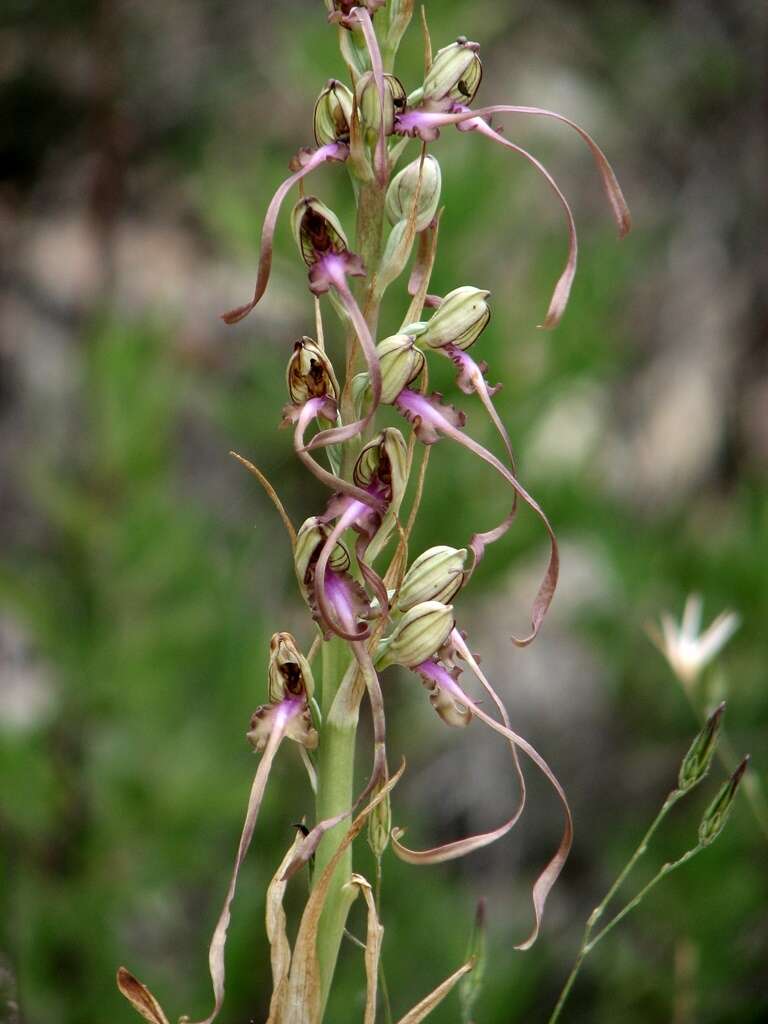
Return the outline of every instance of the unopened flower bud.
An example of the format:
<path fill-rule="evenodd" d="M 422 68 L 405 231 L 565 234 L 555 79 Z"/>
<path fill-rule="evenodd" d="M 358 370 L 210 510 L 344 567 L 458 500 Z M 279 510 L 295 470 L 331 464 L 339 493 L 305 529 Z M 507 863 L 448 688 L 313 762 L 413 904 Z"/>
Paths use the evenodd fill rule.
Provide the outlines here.
<path fill-rule="evenodd" d="M 305 336 L 295 343 L 294 350 L 288 362 L 286 373 L 286 382 L 291 401 L 297 405 L 304 405 L 309 399 L 319 397 L 328 397 L 336 401 L 339 395 L 339 386 L 331 363 L 326 354 L 315 341 Z"/>
<path fill-rule="evenodd" d="M 711 844 L 721 833 L 730 815 L 735 795 L 749 762 L 748 754 L 740 763 L 731 776 L 722 787 L 706 811 L 699 827 L 699 842 L 705 846 Z"/>
<path fill-rule="evenodd" d="M 426 329 L 419 337 L 419 342 L 431 348 L 438 349 L 448 344 L 452 344 L 462 350 L 468 349 L 475 341 L 490 321 L 490 309 L 486 301 L 489 291 L 470 286 L 462 286 L 448 293 L 428 323 Z"/>
<path fill-rule="evenodd" d="M 271 702 L 278 702 L 288 697 L 311 699 L 314 692 L 314 681 L 309 663 L 299 649 L 293 636 L 287 632 L 278 632 L 273 635 L 270 642 L 270 655 L 268 669 L 269 698 Z"/>
<path fill-rule="evenodd" d="M 434 218 L 439 203 L 441 191 L 441 172 L 439 163 L 433 156 L 427 155 L 422 163 L 420 158 L 415 159 L 397 174 L 390 183 L 386 197 L 386 212 L 391 223 L 395 224 L 410 217 L 415 197 L 418 191 L 416 222 L 416 232 L 423 231 Z M 419 189 L 419 178 L 421 173 L 421 185 Z"/>
<path fill-rule="evenodd" d="M 368 71 L 359 78 L 356 90 L 359 111 L 366 131 L 375 137 L 380 130 L 381 116 L 378 89 L 372 72 Z M 395 115 L 405 110 L 406 104 L 406 95 L 404 87 L 398 78 L 391 74 L 384 74 L 384 135 L 392 135 Z"/>
<path fill-rule="evenodd" d="M 459 590 L 464 580 L 463 570 L 467 555 L 466 548 L 458 549 L 445 545 L 440 545 L 428 549 L 415 559 L 405 575 L 397 598 L 396 607 L 401 611 L 405 611 L 424 601 L 435 600 L 446 604 L 450 602 Z"/>
<path fill-rule="evenodd" d="M 378 663 L 381 668 L 396 664 L 412 667 L 421 664 L 434 654 L 446 641 L 454 625 L 453 608 L 436 601 L 425 601 L 409 609 L 398 623 L 390 637 L 386 641 Z"/>
<path fill-rule="evenodd" d="M 482 65 L 478 54 L 479 44 L 468 40 L 464 37 L 459 37 L 455 42 L 439 50 L 435 56 L 423 84 L 423 102 L 428 105 L 451 101 L 469 104 L 475 96 L 482 77 Z"/>
<path fill-rule="evenodd" d="M 321 257 L 329 252 L 343 253 L 348 251 L 348 242 L 340 222 L 332 210 L 315 197 L 305 197 L 296 204 L 292 212 L 291 219 L 293 234 L 305 263 L 310 267 Z"/>
<path fill-rule="evenodd" d="M 321 146 L 337 141 L 348 142 L 350 134 L 350 123 L 352 119 L 354 100 L 351 90 L 344 84 L 334 79 L 330 79 L 316 101 L 314 112 L 314 133 L 317 144 Z"/>
<path fill-rule="evenodd" d="M 294 566 L 299 583 L 305 596 L 312 579 L 313 570 L 321 549 L 328 535 L 328 527 L 319 521 L 318 517 L 309 517 L 302 525 L 297 533 L 296 545 L 294 551 Z M 348 570 L 350 562 L 349 554 L 341 543 L 337 543 L 329 561 L 330 568 L 342 572 Z"/>
<path fill-rule="evenodd" d="M 353 471 L 353 481 L 357 486 L 367 489 L 378 487 L 387 491 L 389 499 L 399 505 L 407 484 L 407 446 L 401 432 L 395 428 L 386 428 L 361 450 Z"/>
<path fill-rule="evenodd" d="M 381 402 L 388 404 L 393 403 L 399 393 L 409 384 L 418 377 L 424 366 L 424 355 L 414 344 L 411 336 L 403 334 L 398 334 L 385 339 L 377 345 L 382 381 Z"/>
<path fill-rule="evenodd" d="M 717 744 L 726 702 L 722 702 L 710 716 L 702 729 L 696 737 L 682 762 L 678 778 L 678 790 L 685 791 L 691 789 L 705 777 L 709 769 Z"/>

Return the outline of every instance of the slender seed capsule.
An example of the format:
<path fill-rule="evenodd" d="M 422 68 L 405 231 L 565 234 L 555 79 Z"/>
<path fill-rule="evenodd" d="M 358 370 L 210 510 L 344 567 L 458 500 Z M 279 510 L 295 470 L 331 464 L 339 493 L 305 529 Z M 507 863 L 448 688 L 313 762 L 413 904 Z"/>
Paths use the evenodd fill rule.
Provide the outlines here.
<path fill-rule="evenodd" d="M 478 55 L 479 43 L 469 41 L 464 37 L 459 37 L 455 42 L 438 51 L 426 76 L 423 85 L 423 104 L 429 106 L 449 101 L 470 104 L 479 87 L 482 76 L 482 64 Z"/>
<path fill-rule="evenodd" d="M 400 392 L 421 374 L 425 361 L 424 354 L 415 346 L 411 335 L 399 334 L 385 339 L 377 345 L 382 381 L 381 402 L 388 404 L 393 403 Z"/>
<path fill-rule="evenodd" d="M 374 138 L 379 134 L 381 118 L 378 89 L 372 72 L 368 71 L 359 77 L 356 89 L 358 107 L 366 133 Z M 392 74 L 384 74 L 384 132 L 387 136 L 393 133 L 395 116 L 406 109 L 406 92 L 400 80 Z"/>
<path fill-rule="evenodd" d="M 348 251 L 347 238 L 339 220 L 333 211 L 317 198 L 309 196 L 300 200 L 293 209 L 291 217 L 292 230 L 300 252 L 307 266 L 311 267 L 326 253 L 343 253 Z"/>
<path fill-rule="evenodd" d="M 314 112 L 314 133 L 318 146 L 326 145 L 335 142 L 349 142 L 350 134 L 350 126 L 353 114 L 354 98 L 350 88 L 335 79 L 330 79 L 316 101 Z"/>
<path fill-rule="evenodd" d="M 466 350 L 473 344 L 488 324 L 491 314 L 486 300 L 490 292 L 471 286 L 462 286 L 448 293 L 432 317 L 427 323 L 426 329 L 419 336 L 419 342 L 427 347 L 437 349 L 452 343 L 457 349 Z"/>
<path fill-rule="evenodd" d="M 433 600 L 446 604 L 450 602 L 462 586 L 464 579 L 463 571 L 467 555 L 467 548 L 458 549 L 445 545 L 440 545 L 428 549 L 416 558 L 408 570 L 402 582 L 396 603 L 397 609 L 403 612 L 424 601 Z"/>
<path fill-rule="evenodd" d="M 719 836 L 726 824 L 731 812 L 734 799 L 749 762 L 748 754 L 740 763 L 731 776 L 721 788 L 713 801 L 705 812 L 699 827 L 699 842 L 703 845 L 709 845 Z"/>
<path fill-rule="evenodd" d="M 425 661 L 438 651 L 446 641 L 454 625 L 453 607 L 436 601 L 427 601 L 419 603 L 407 611 L 397 625 L 382 650 L 378 663 L 381 668 L 396 664 L 412 667 Z"/>
<path fill-rule="evenodd" d="M 288 632 L 278 632 L 273 635 L 270 641 L 270 654 L 268 668 L 269 701 L 275 703 L 289 697 L 310 699 L 314 692 L 314 680 L 309 663 L 299 649 L 294 637 Z"/>
<path fill-rule="evenodd" d="M 326 396 L 336 401 L 339 395 L 339 386 L 331 363 L 326 354 L 315 341 L 305 336 L 295 343 L 294 350 L 287 365 L 286 378 L 287 388 L 292 402 L 297 405 L 304 405 L 309 399 Z"/>
<path fill-rule="evenodd" d="M 725 702 L 722 702 L 710 716 L 702 729 L 696 737 L 682 762 L 678 778 L 678 790 L 685 791 L 691 789 L 701 781 L 707 774 L 718 742 L 722 719 L 725 709 Z"/>
<path fill-rule="evenodd" d="M 410 217 L 415 196 L 418 192 L 416 223 L 416 232 L 423 231 L 433 220 L 439 203 L 441 191 L 441 172 L 439 163 L 433 156 L 428 154 L 422 163 L 421 158 L 417 158 L 400 171 L 391 182 L 386 195 L 386 212 L 391 223 L 395 224 Z M 421 174 L 421 186 L 419 191 L 419 178 Z"/>

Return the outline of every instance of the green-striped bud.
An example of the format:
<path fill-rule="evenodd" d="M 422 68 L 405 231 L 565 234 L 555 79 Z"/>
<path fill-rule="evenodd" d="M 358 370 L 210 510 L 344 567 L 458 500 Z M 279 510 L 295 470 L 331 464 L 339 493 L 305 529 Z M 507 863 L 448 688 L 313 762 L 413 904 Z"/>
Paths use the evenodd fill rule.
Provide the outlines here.
<path fill-rule="evenodd" d="M 299 649 L 293 636 L 288 632 L 278 632 L 273 635 L 270 641 L 270 654 L 268 668 L 268 689 L 270 702 L 276 703 L 288 697 L 304 697 L 309 700 L 314 694 L 314 681 L 309 663 Z"/>
<path fill-rule="evenodd" d="M 721 788 L 713 801 L 705 812 L 699 827 L 699 843 L 705 846 L 711 844 L 719 836 L 726 824 L 731 812 L 734 798 L 748 765 L 750 756 L 746 756 L 740 763 L 727 781 Z"/>
<path fill-rule="evenodd" d="M 331 363 L 323 349 L 313 340 L 305 336 L 295 343 L 294 350 L 288 362 L 286 373 L 286 382 L 291 401 L 297 405 L 303 405 L 311 398 L 326 396 L 336 401 L 339 395 L 339 386 Z"/>
<path fill-rule="evenodd" d="M 362 488 L 367 488 L 377 482 L 389 489 L 391 501 L 398 507 L 402 500 L 407 484 L 407 446 L 402 434 L 397 428 L 386 428 L 362 448 L 353 471 L 354 484 Z"/>
<path fill-rule="evenodd" d="M 374 138 L 379 134 L 381 119 L 379 96 L 373 73 L 369 71 L 359 77 L 356 87 L 357 102 L 363 124 L 367 134 Z M 384 134 L 392 135 L 395 115 L 405 110 L 406 104 L 406 95 L 403 85 L 395 75 L 384 74 Z"/>
<path fill-rule="evenodd" d="M 490 292 L 471 286 L 462 286 L 448 293 L 428 323 L 423 333 L 419 335 L 419 342 L 431 348 L 438 349 L 448 344 L 452 344 L 465 351 L 473 344 L 488 324 L 491 314 L 486 300 Z"/>
<path fill-rule="evenodd" d="M 445 545 L 431 547 L 416 558 L 408 570 L 402 582 L 396 604 L 397 609 L 403 612 L 424 601 L 435 600 L 446 604 L 450 602 L 459 590 L 464 580 L 463 570 L 467 555 L 466 548 L 458 549 Z"/>
<path fill-rule="evenodd" d="M 297 534 L 296 545 L 294 551 L 294 564 L 297 578 L 305 598 L 308 596 L 315 564 L 320 553 L 321 548 L 328 536 L 328 527 L 313 516 L 304 521 Z M 350 560 L 347 550 L 341 543 L 337 543 L 329 561 L 330 567 L 337 571 L 345 571 L 349 568 Z"/>
<path fill-rule="evenodd" d="M 329 252 L 343 253 L 348 251 L 348 244 L 346 236 L 339 220 L 332 210 L 314 196 L 301 199 L 295 206 L 291 216 L 292 231 L 300 252 L 307 266 L 312 267 L 321 256 Z"/>
<path fill-rule="evenodd" d="M 382 668 L 395 664 L 413 667 L 425 661 L 437 652 L 446 641 L 454 625 L 453 608 L 436 601 L 425 601 L 409 609 L 398 623 L 390 637 L 382 644 L 378 658 L 378 666 Z"/>
<path fill-rule="evenodd" d="M 684 758 L 681 765 L 678 778 L 678 790 L 685 791 L 691 789 L 705 777 L 709 769 L 717 744 L 726 702 L 722 702 L 710 716 L 702 729 L 696 737 Z"/>
<path fill-rule="evenodd" d="M 441 191 L 441 172 L 439 163 L 433 156 L 427 155 L 422 163 L 420 158 L 415 159 L 398 173 L 391 182 L 386 195 L 386 213 L 392 225 L 410 218 L 415 197 L 418 192 L 416 223 L 416 231 L 423 231 L 430 223 L 434 217 L 439 203 Z M 421 185 L 419 190 L 419 179 L 421 173 Z"/>
<path fill-rule="evenodd" d="M 321 146 L 337 141 L 348 142 L 350 135 L 350 124 L 353 116 L 354 98 L 350 88 L 335 79 L 330 79 L 316 101 L 314 112 L 314 133 L 317 144 Z"/>
<path fill-rule="evenodd" d="M 479 44 L 468 40 L 464 37 L 459 37 L 455 42 L 438 51 L 425 78 L 422 89 L 422 97 L 425 104 L 438 104 L 445 101 L 451 101 L 469 104 L 475 96 L 482 77 L 482 65 L 478 54 Z"/>
<path fill-rule="evenodd" d="M 381 402 L 388 404 L 393 403 L 400 392 L 410 383 L 417 378 L 423 369 L 425 360 L 424 355 L 414 344 L 412 337 L 404 334 L 398 334 L 385 339 L 377 345 L 377 353 L 379 358 L 382 382 Z"/>

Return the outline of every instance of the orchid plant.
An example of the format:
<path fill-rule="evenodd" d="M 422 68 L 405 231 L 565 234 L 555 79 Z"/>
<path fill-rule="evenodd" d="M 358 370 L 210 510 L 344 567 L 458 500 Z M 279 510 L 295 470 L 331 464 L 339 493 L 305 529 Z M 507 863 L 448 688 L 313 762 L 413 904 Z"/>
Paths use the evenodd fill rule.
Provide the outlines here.
<path fill-rule="evenodd" d="M 425 69 L 422 83 L 409 94 L 393 72 L 399 44 L 413 16 L 413 0 L 326 0 L 329 21 L 335 28 L 350 84 L 332 79 L 323 87 L 314 109 L 315 148 L 300 149 L 266 210 L 254 293 L 250 301 L 222 316 L 228 325 L 241 321 L 253 310 L 269 286 L 275 229 L 285 199 L 298 188 L 290 220 L 314 305 L 314 337 L 301 337 L 289 352 L 284 425 L 292 426 L 295 455 L 329 491 L 328 501 L 296 529 L 274 488 L 252 461 L 236 456 L 260 481 L 280 514 L 290 540 L 300 593 L 317 627 L 306 657 L 291 633 L 276 632 L 269 647 L 267 703 L 255 710 L 247 737 L 260 756 L 233 870 L 208 953 L 214 1004 L 201 1024 L 212 1024 L 224 1004 L 226 938 L 241 865 L 252 841 L 264 793 L 279 750 L 286 738 L 297 744 L 316 798 L 315 822 L 295 836 L 267 891 L 267 927 L 273 976 L 269 1023 L 321 1022 L 352 902 L 362 893 L 368 912 L 365 958 L 367 993 L 364 1021 L 373 1024 L 377 1011 L 382 933 L 377 902 L 384 851 L 419 866 L 462 857 L 506 836 L 521 818 L 527 798 L 521 753 L 543 773 L 562 804 L 561 839 L 532 885 L 533 927 L 515 948 L 528 949 L 538 936 L 547 898 L 568 857 L 572 841 L 572 817 L 563 788 L 541 753 L 512 728 L 506 708 L 457 624 L 458 606 L 485 551 L 509 531 L 521 503 L 530 508 L 543 525 L 549 547 L 548 563 L 530 609 L 530 624 L 513 642 L 522 647 L 536 639 L 557 587 L 559 564 L 556 536 L 544 511 L 518 478 L 511 440 L 495 406 L 485 364 L 470 354 L 491 316 L 488 290 L 460 283 L 444 297 L 430 293 L 430 278 L 437 252 L 442 171 L 433 150 L 445 128 L 485 138 L 523 158 L 541 174 L 566 215 L 567 256 L 541 324 L 554 329 L 565 312 L 577 265 L 577 237 L 571 207 L 554 178 L 534 156 L 491 125 L 491 116 L 546 118 L 567 126 L 588 146 L 620 237 L 630 229 L 630 212 L 605 154 L 583 128 L 558 113 L 537 107 L 504 105 L 472 106 L 483 76 L 478 44 L 461 37 L 433 53 L 424 15 Z M 389 665 L 412 671 L 444 725 L 465 729 L 474 719 L 506 741 L 520 792 L 515 812 L 495 829 L 423 851 L 404 846 L 402 828 L 391 828 L 390 794 L 405 768 L 391 774 L 387 756 L 386 711 L 380 676 Z M 412 557 L 409 545 L 423 490 L 431 446 L 441 440 L 459 445 L 486 464 L 510 493 L 510 510 L 503 521 L 471 536 L 460 550 L 442 543 L 436 529 L 434 545 Z M 455 364 L 459 392 L 478 399 L 498 434 L 500 454 L 493 453 L 466 432 L 464 413 L 428 390 L 428 361 L 441 356 Z M 321 199 L 303 191 L 312 172 L 329 162 L 347 171 L 357 212 L 354 249 L 338 217 Z M 312 887 L 291 949 L 282 898 L 292 876 L 312 861 Z M 356 785 L 353 768 L 360 708 L 365 700 L 372 718 L 373 747 L 368 778 Z M 387 290 L 401 279 L 410 263 L 397 334 L 378 340 L 379 311 Z M 147 1021 L 166 1022 L 165 1013 L 146 987 L 121 968 L 119 987 Z M 476 964 L 476 949 L 464 963 L 400 1021 L 405 1024 L 421 1021 Z M 374 885 L 352 870 L 352 843 L 365 827 L 379 866 Z M 337 316 L 347 340 L 343 357 L 326 344 L 327 313 Z M 402 415 L 402 429 L 377 426 L 377 413 L 386 405 Z M 467 672 L 486 699 L 484 705 L 461 676 Z M 414 143 L 419 153 L 399 170 L 400 159 Z M 471 989 L 465 988 L 461 1005 L 471 1005 Z"/>

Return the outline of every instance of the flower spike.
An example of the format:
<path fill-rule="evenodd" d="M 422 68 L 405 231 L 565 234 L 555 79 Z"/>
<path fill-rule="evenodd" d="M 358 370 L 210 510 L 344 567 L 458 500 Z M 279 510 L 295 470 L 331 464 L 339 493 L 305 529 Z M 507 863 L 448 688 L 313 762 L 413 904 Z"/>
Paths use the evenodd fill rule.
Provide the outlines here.
<path fill-rule="evenodd" d="M 268 207 L 262 230 L 258 273 L 253 297 L 249 303 L 222 314 L 222 319 L 230 325 L 238 322 L 250 313 L 260 300 L 266 289 L 270 276 L 272 261 L 274 231 L 281 206 L 290 189 L 325 161 L 346 161 L 349 152 L 347 146 L 339 142 L 332 142 L 319 148 L 313 152 L 309 150 L 300 151 L 297 161 L 299 165 L 294 171 L 277 189 Z"/>

